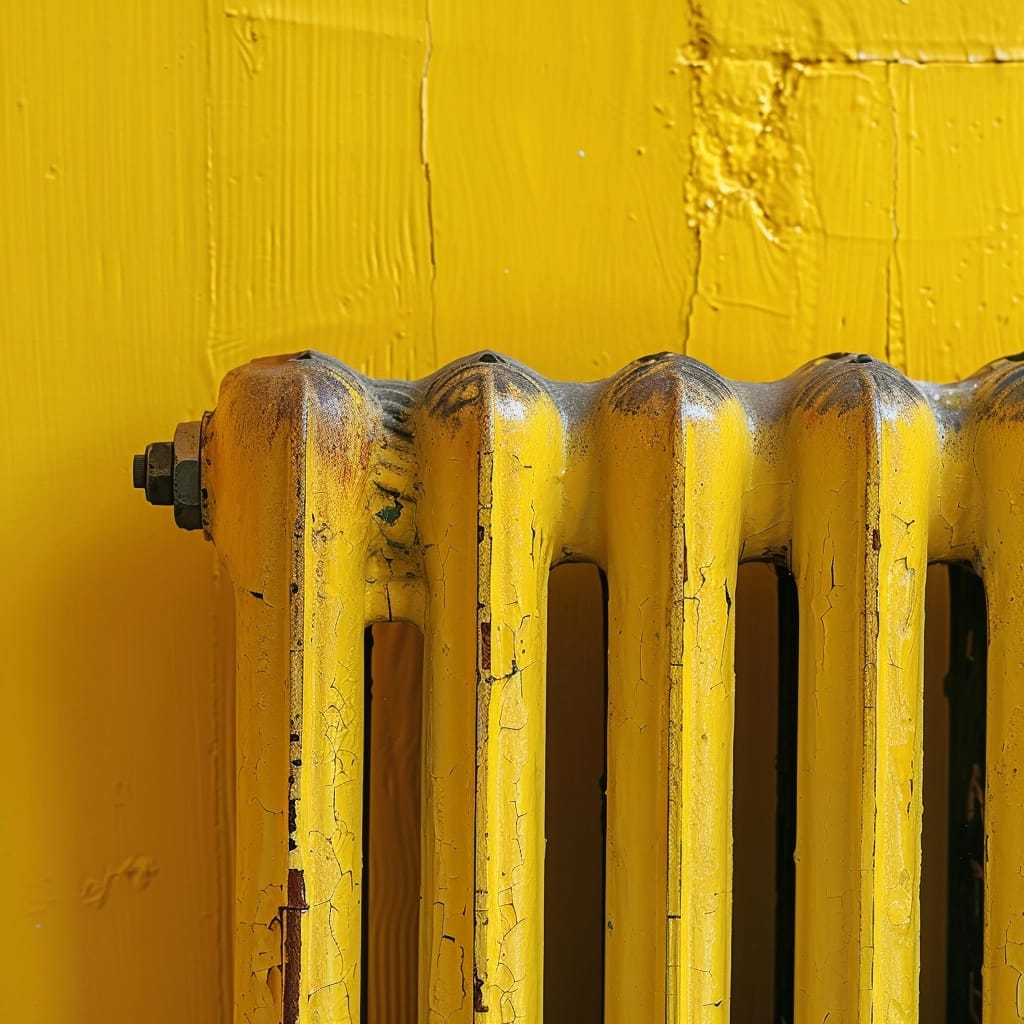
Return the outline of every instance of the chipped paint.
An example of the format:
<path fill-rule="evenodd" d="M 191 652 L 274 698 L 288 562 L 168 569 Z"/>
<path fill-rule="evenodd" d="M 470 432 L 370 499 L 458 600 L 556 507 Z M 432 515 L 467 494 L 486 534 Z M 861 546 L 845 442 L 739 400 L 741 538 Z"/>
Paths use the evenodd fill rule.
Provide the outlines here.
<path fill-rule="evenodd" d="M 237 998 L 253 1011 L 280 1006 L 272 941 L 282 922 L 266 895 L 303 878 L 302 908 L 287 900 L 286 948 L 302 955 L 285 966 L 284 991 L 303 1023 L 321 1013 L 353 1023 L 360 1015 L 364 625 L 384 617 L 412 619 L 425 635 L 424 906 L 420 930 L 420 1016 L 426 1020 L 539 1020 L 543 1005 L 545 625 L 548 571 L 566 556 L 596 563 L 609 579 L 606 1019 L 726 1022 L 730 1004 L 734 598 L 740 560 L 782 561 L 794 574 L 800 599 L 795 1011 L 798 1018 L 916 1019 L 918 1013 L 924 585 L 928 560 L 971 563 L 996 602 L 1024 600 L 998 546 L 1019 529 L 1015 502 L 982 502 L 963 488 L 1010 495 L 1024 491 L 1016 463 L 1000 456 L 1021 421 L 1020 362 L 998 359 L 964 385 L 922 387 L 870 355 L 835 353 L 771 385 L 734 384 L 693 359 L 668 352 L 641 358 L 605 382 L 554 384 L 508 358 L 483 351 L 415 383 L 376 382 L 314 353 L 252 364 L 229 375 L 206 427 L 208 530 L 234 579 L 259 578 L 268 596 L 238 605 L 240 636 L 257 626 L 288 671 L 290 701 L 257 702 L 239 735 L 239 809 L 238 863 Z M 1018 903 L 1017 873 L 990 866 L 985 949 L 1002 957 L 1003 974 L 987 959 L 985 1001 L 1001 1020 L 1016 1003 L 1017 969 L 1006 953 Z M 990 858 L 1016 856 L 1017 773 L 1000 754 L 985 793 Z M 1010 615 L 993 615 L 990 680 L 1010 674 L 1019 655 Z M 272 657 L 270 649 L 239 667 L 238 692 L 247 712 Z M 1017 709 L 998 703 L 989 727 L 1014 752 Z M 269 482 L 264 517 L 250 523 L 246 482 L 254 472 Z M 402 517 L 380 517 L 383 466 Z M 943 510 L 954 499 L 963 506 L 962 534 L 949 533 Z M 290 728 L 290 768 L 273 779 Z M 402 559 L 387 558 L 400 523 Z"/>
<path fill-rule="evenodd" d="M 281 907 L 284 955 L 282 995 L 282 1024 L 297 1024 L 300 1014 L 300 1001 L 302 997 L 302 936 L 301 915 L 310 910 L 306 899 L 303 872 L 299 869 L 291 868 L 288 873 L 286 906 Z"/>

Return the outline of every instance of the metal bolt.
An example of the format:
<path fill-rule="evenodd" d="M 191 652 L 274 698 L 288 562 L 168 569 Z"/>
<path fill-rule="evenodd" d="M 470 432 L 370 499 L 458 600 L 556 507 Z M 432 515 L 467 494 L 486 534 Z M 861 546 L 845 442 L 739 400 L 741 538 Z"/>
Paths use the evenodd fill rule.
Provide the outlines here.
<path fill-rule="evenodd" d="M 173 506 L 175 521 L 179 527 L 190 530 L 202 528 L 200 451 L 201 439 L 201 423 L 197 421 L 178 425 L 173 442 L 157 442 L 147 446 L 144 454 L 134 455 L 132 465 L 133 487 L 144 490 L 148 501 L 153 505 Z"/>

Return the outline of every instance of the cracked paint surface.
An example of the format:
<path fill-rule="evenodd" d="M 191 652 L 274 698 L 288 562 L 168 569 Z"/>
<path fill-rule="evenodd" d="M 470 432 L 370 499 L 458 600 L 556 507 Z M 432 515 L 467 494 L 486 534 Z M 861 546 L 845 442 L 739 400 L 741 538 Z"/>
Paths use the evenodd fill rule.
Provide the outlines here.
<path fill-rule="evenodd" d="M 233 578 L 260 582 L 239 607 L 238 632 L 258 640 L 259 655 L 239 668 L 240 710 L 251 716 L 240 734 L 237 980 L 242 1019 L 273 1019 L 282 1004 L 296 1022 L 358 1021 L 362 1009 L 363 628 L 379 618 L 409 619 L 424 629 L 424 781 L 418 1016 L 426 1021 L 535 1020 L 543 1013 L 545 627 L 548 571 L 563 559 L 594 561 L 608 576 L 608 785 L 604 1001 L 607 1020 L 727 1021 L 730 1013 L 732 888 L 733 597 L 740 560 L 774 561 L 792 568 L 799 595 L 800 701 L 797 776 L 795 1012 L 799 1018 L 912 1021 L 918 1018 L 924 585 L 928 560 L 972 563 L 999 608 L 1024 599 L 1001 546 L 1024 542 L 1013 496 L 1024 489 L 1018 458 L 1004 458 L 1005 437 L 1024 423 L 1024 388 L 1018 359 L 998 360 L 961 385 L 919 386 L 869 355 L 831 354 L 770 385 L 734 384 L 689 357 L 667 352 L 644 358 L 595 385 L 556 383 L 488 350 L 417 382 L 373 381 L 316 352 L 257 362 L 230 375 L 205 430 L 209 530 Z M 986 1005 L 1002 1018 L 1017 1007 L 1019 872 L 997 867 L 1016 863 L 1019 787 L 1013 762 L 1020 711 L 1005 687 L 1020 654 L 1015 616 L 991 617 L 989 731 L 1002 743 L 987 784 Z M 248 509 L 247 480 L 258 469 L 277 482 L 252 535 L 239 524 Z M 967 508 L 962 534 L 950 534 L 943 506 Z M 388 495 L 402 514 L 381 516 L 381 494 Z M 287 786 L 273 763 L 288 752 Z M 979 502 L 975 489 L 1011 500 Z M 266 688 L 280 672 L 288 688 Z"/>

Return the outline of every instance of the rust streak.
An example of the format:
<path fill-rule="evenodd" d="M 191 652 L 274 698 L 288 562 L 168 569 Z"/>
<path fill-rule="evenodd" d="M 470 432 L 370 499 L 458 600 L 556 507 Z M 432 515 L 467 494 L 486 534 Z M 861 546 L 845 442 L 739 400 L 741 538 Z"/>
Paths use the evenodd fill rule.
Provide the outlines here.
<path fill-rule="evenodd" d="M 300 977 L 301 965 L 301 914 L 308 910 L 305 894 L 304 876 L 302 869 L 289 869 L 287 889 L 287 905 L 282 910 L 284 921 L 283 1024 L 297 1024 L 299 1013 Z"/>
<path fill-rule="evenodd" d="M 480 656 L 482 671 L 489 673 L 491 670 L 491 625 L 490 621 L 480 622 Z"/>

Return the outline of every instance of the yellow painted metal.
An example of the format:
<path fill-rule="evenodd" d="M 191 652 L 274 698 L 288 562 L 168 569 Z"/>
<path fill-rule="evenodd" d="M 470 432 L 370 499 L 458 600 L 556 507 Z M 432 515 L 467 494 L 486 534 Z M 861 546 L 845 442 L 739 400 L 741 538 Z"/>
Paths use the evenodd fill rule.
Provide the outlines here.
<path fill-rule="evenodd" d="M 418 1000 L 420 1021 L 543 1019 L 544 783 L 545 737 L 547 580 L 550 567 L 565 560 L 595 561 L 608 578 L 608 793 L 605 919 L 605 1020 L 729 1021 L 732 906 L 733 606 L 739 562 L 766 559 L 791 566 L 799 593 L 800 676 L 796 850 L 795 1021 L 919 1019 L 924 585 L 928 560 L 971 561 L 988 586 L 991 618 L 985 1001 L 999 1020 L 1017 1012 L 1018 968 L 1003 947 L 1023 904 L 1016 878 L 1016 712 L 1008 683 L 1018 659 L 1013 606 L 1024 598 L 1016 583 L 1020 496 L 1018 362 L 1001 360 L 964 385 L 920 386 L 870 356 L 832 355 L 773 385 L 732 384 L 694 360 L 667 353 L 639 360 L 605 383 L 557 384 L 487 351 L 460 361 L 421 382 L 375 382 L 317 354 L 256 363 L 229 376 L 204 434 L 209 531 L 237 588 L 239 661 L 236 990 L 239 1019 L 357 1021 L 363 998 L 362 894 L 364 733 L 363 629 L 374 620 L 406 617 L 425 629 L 423 828 Z M 953 524 L 949 505 L 969 510 Z"/>
<path fill-rule="evenodd" d="M 434 484 L 416 505 L 427 585 L 424 618 L 424 731 L 422 873 L 421 893 L 431 895 L 424 900 L 420 923 L 420 1006 L 431 1006 L 433 1020 L 461 1014 L 464 1020 L 471 1017 L 473 996 L 474 848 L 476 721 L 475 687 L 465 682 L 475 679 L 478 665 L 477 568 L 478 483 L 472 470 L 478 463 L 480 430 L 487 428 L 483 418 L 467 415 L 460 425 L 464 428 L 446 437 L 443 423 L 428 418 L 419 426 L 422 443 L 421 476 Z"/>
<path fill-rule="evenodd" d="M 1021 361 L 1017 358 L 996 362 L 992 373 L 980 381 L 969 441 L 972 473 L 967 476 L 978 564 L 985 584 L 988 614 L 987 715 L 984 807 L 985 825 L 985 890 L 983 984 L 984 1020 L 1024 1020 L 1024 877 L 1019 867 L 1024 846 L 1022 747 L 1024 713 L 1018 693 L 1024 656 L 1020 608 L 1024 608 L 1024 436 L 1021 412 Z"/>
<path fill-rule="evenodd" d="M 459 1021 L 488 1012 L 494 1020 L 539 1019 L 542 1013 L 543 913 L 545 670 L 547 579 L 560 516 L 560 478 L 563 472 L 563 425 L 557 406 L 531 374 L 503 365 L 487 376 L 471 364 L 439 377 L 427 392 L 424 414 L 415 418 L 430 455 L 408 504 L 411 518 L 422 502 L 428 587 L 426 634 L 434 637 L 427 660 L 429 778 L 426 783 L 426 815 L 433 845 L 426 858 L 424 902 L 432 910 L 421 925 L 423 998 L 428 1019 Z"/>
<path fill-rule="evenodd" d="M 700 372 L 699 364 L 681 360 L 640 362 L 612 381 L 598 413 L 597 441 L 605 541 L 604 563 L 609 579 L 609 661 L 606 1020 L 623 1023 L 638 1018 L 678 1021 L 727 1020 L 729 999 L 731 840 L 731 782 L 733 699 L 731 614 L 739 552 L 742 489 L 748 472 L 749 439 L 742 407 L 714 375 Z"/>
<path fill-rule="evenodd" d="M 543 1010 L 540 966 L 543 962 L 544 772 L 547 578 L 558 536 L 559 506 L 558 481 L 562 471 L 563 429 L 560 413 L 550 396 L 525 374 L 509 370 L 495 374 L 491 399 L 479 408 L 485 432 L 477 464 L 477 648 L 473 1012 L 500 1021 L 541 1019 Z M 462 629 L 474 619 L 467 614 L 461 621 Z"/>
<path fill-rule="evenodd" d="M 296 676 L 289 651 L 296 624 L 290 613 L 289 585 L 294 573 L 294 549 L 287 539 L 289 505 L 297 478 L 295 458 L 302 449 L 302 436 L 292 418 L 294 408 L 301 409 L 301 399 L 288 384 L 288 367 L 253 366 L 226 379 L 215 416 L 206 423 L 203 439 L 205 485 L 212 496 L 211 535 L 235 593 L 235 768 L 232 872 L 234 969 L 228 994 L 236 1017 L 268 1020 L 282 993 L 280 907 L 286 903 L 288 816 L 288 756 L 289 703 L 287 681 Z M 253 480 L 260 480 L 262 501 L 252 503 Z"/>
<path fill-rule="evenodd" d="M 364 692 L 365 560 L 373 525 L 366 513 L 372 442 L 378 426 L 362 393 L 335 367 L 318 362 L 308 379 L 301 409 L 295 411 L 305 432 L 305 445 L 295 461 L 304 457 L 302 503 L 289 503 L 289 536 L 300 536 L 302 547 L 302 574 L 295 573 L 290 602 L 302 602 L 302 627 L 292 637 L 293 664 L 301 659 L 301 671 L 292 674 L 291 713 L 290 799 L 294 802 L 288 905 L 299 910 L 289 923 L 300 930 L 299 966 L 286 944 L 285 1021 L 359 1022 L 361 1005 L 362 917 Z M 302 885 L 294 880 L 301 871 Z"/>
<path fill-rule="evenodd" d="M 961 379 L 983 361 L 1019 347 L 1021 300 L 1022 34 L 1015 3 L 822 3 L 680 3 L 461 5 L 415 2 L 226 4 L 44 0 L 0 5 L 0 248 L 0 313 L 5 421 L 0 440 L 7 495 L 2 514 L 4 702 L 15 728 L 0 749 L 5 833 L 32 838 L 0 849 L 0 896 L 6 913 L 0 1019 L 134 1023 L 143 1004 L 154 1024 L 227 1018 L 234 914 L 227 876 L 237 840 L 223 795 L 234 777 L 232 694 L 237 649 L 227 626 L 252 598 L 217 572 L 207 548 L 167 529 L 125 489 L 125 457 L 141 442 L 213 405 L 220 376 L 254 356 L 310 343 L 375 376 L 419 377 L 486 340 L 547 374 L 576 380 L 605 375 L 654 347 L 684 351 L 735 377 L 772 379 L 824 350 L 852 348 L 883 356 L 916 379 Z M 955 500 L 957 460 L 946 460 L 941 512 L 969 558 L 974 528 Z M 783 504 L 785 473 L 755 462 L 760 499 Z M 398 580 L 390 590 L 395 607 L 425 597 Z M 1002 964 L 997 928 L 991 931 L 988 958 Z M 387 596 L 377 589 L 366 600 L 375 618 Z M 260 864 L 262 839 L 245 856 Z"/>
<path fill-rule="evenodd" d="M 367 549 L 370 523 L 365 514 L 372 421 L 366 421 L 363 398 L 331 364 L 268 360 L 228 379 L 203 434 L 211 534 L 236 589 L 237 627 L 236 719 L 237 763 L 233 1005 L 237 1020 L 276 1021 L 301 998 L 306 1019 L 359 1019 L 361 925 L 363 696 L 364 558 L 352 554 Z M 307 838 L 301 846 L 288 839 L 297 829 Z"/>
<path fill-rule="evenodd" d="M 793 569 L 799 594 L 800 678 L 797 798 L 795 1020 L 917 1020 L 918 1003 L 924 594 L 929 520 L 935 490 L 938 447 L 935 420 L 925 403 L 897 373 L 878 364 L 847 363 L 838 371 L 826 361 L 810 369 L 798 385 L 787 431 L 793 477 Z"/>

